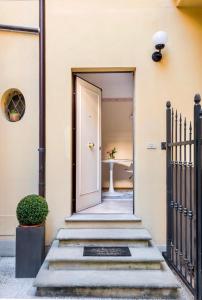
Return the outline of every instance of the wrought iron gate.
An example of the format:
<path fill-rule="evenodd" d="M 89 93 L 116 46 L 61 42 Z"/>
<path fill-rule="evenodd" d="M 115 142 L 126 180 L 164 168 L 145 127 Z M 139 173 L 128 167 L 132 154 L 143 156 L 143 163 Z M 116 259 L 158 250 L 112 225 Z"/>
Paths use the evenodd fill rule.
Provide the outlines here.
<path fill-rule="evenodd" d="M 167 101 L 166 120 L 166 147 L 167 181 L 167 248 L 164 256 L 171 267 L 173 267 L 191 291 L 197 300 L 202 300 L 202 234 L 202 186 L 201 182 L 202 178 L 202 122 L 202 112 L 200 102 L 201 100 L 200 95 L 196 94 L 194 99 L 195 103 L 194 108 L 194 122 L 189 123 L 171 107 L 171 103 Z"/>

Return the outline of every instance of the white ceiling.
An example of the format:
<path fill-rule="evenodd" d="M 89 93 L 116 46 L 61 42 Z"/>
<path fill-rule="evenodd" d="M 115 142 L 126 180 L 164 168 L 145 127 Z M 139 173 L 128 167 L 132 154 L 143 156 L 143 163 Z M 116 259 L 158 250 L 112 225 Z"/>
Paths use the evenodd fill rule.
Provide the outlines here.
<path fill-rule="evenodd" d="M 78 76 L 84 79 L 101 88 L 102 88 L 102 97 L 105 98 L 131 98 L 133 97 L 134 85 L 134 78 L 133 73 L 79 73 Z"/>

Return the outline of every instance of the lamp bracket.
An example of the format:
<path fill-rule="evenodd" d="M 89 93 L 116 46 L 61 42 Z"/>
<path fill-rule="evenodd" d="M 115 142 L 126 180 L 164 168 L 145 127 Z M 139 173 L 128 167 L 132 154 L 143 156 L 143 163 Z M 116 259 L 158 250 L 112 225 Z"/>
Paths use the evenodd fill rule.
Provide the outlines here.
<path fill-rule="evenodd" d="M 158 62 L 162 59 L 162 55 L 160 51 L 155 51 L 152 55 L 152 57 L 153 61 Z"/>
<path fill-rule="evenodd" d="M 156 44 L 155 47 L 157 50 L 162 50 L 165 46 L 165 44 Z"/>

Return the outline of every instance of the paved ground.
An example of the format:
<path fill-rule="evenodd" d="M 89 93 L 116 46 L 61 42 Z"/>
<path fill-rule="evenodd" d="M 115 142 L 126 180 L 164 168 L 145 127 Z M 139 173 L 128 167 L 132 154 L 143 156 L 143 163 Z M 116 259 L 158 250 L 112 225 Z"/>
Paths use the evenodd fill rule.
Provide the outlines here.
<path fill-rule="evenodd" d="M 15 276 L 15 258 L 13 257 L 4 257 L 0 258 L 0 298 L 3 299 L 9 299 L 13 298 L 18 299 L 39 299 L 42 297 L 36 297 L 35 294 L 35 290 L 32 286 L 33 279 L 16 279 Z M 193 300 L 192 296 L 185 286 L 181 284 L 182 286 L 180 300 Z M 80 299 L 78 298 L 64 298 L 67 299 Z M 88 299 L 86 298 L 82 298 L 82 300 Z"/>

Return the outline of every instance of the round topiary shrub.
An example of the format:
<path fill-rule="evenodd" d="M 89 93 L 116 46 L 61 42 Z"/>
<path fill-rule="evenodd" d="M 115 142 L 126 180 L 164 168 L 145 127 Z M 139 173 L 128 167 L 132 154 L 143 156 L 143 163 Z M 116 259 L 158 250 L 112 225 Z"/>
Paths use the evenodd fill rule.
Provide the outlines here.
<path fill-rule="evenodd" d="M 16 212 L 18 221 L 20 225 L 38 225 L 44 222 L 48 213 L 48 206 L 46 201 L 43 197 L 36 195 L 29 195 L 25 197 L 18 203 Z"/>

